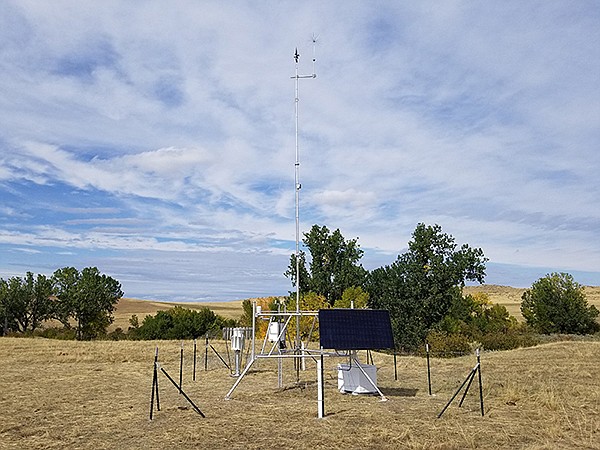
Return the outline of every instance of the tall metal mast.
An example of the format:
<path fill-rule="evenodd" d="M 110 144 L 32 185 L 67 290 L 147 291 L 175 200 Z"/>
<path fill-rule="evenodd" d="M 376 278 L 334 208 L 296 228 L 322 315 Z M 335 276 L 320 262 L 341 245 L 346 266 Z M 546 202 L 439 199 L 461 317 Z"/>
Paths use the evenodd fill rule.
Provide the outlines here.
<path fill-rule="evenodd" d="M 295 76 L 291 77 L 295 80 L 295 227 L 295 246 L 296 268 L 296 313 L 298 313 L 296 320 L 296 348 L 299 349 L 300 345 L 300 319 L 299 315 L 300 309 L 300 266 L 299 253 L 300 232 L 299 209 L 300 191 L 301 187 L 299 170 L 300 166 L 299 151 L 299 141 L 298 137 L 299 131 L 299 79 L 316 78 L 315 66 L 316 58 L 315 54 L 316 50 L 316 42 L 317 38 L 314 34 L 312 38 L 313 48 L 313 71 L 311 75 L 299 75 L 299 61 L 300 55 L 296 47 L 294 55 L 295 65 Z"/>

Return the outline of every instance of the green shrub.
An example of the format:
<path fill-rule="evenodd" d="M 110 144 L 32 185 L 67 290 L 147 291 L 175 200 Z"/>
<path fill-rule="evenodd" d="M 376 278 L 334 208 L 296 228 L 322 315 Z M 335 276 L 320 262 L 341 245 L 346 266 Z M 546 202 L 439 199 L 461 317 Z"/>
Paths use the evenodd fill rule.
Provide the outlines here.
<path fill-rule="evenodd" d="M 40 330 L 36 330 L 35 335 L 38 336 L 51 339 L 68 340 L 74 340 L 76 337 L 76 330 L 72 328 L 60 327 L 52 327 Z"/>
<path fill-rule="evenodd" d="M 437 331 L 433 331 L 428 334 L 427 338 L 430 348 L 430 353 L 432 356 L 443 357 L 454 357 L 468 354 L 472 352 L 472 348 L 468 337 L 460 333 L 449 333 Z"/>
<path fill-rule="evenodd" d="M 459 333 L 465 335 L 472 340 L 480 340 L 481 336 L 490 333 L 506 333 L 517 325 L 516 319 L 509 314 L 507 309 L 503 305 L 493 304 L 490 300 L 488 295 L 484 293 L 474 293 L 476 294 L 465 296 L 456 296 L 449 312 L 440 323 L 437 328 L 441 331 L 451 334 Z"/>
<path fill-rule="evenodd" d="M 120 340 L 124 340 L 128 339 L 128 336 L 121 327 L 117 327 L 114 331 L 110 332 L 106 335 L 106 338 L 110 340 L 116 340 L 114 341 Z"/>
<path fill-rule="evenodd" d="M 530 347 L 539 344 L 539 339 L 534 334 L 527 332 L 515 330 L 511 330 L 507 332 L 492 332 L 484 334 L 480 337 L 479 341 L 483 349 L 492 351 L 499 350 L 509 350 L 522 347 Z"/>
<path fill-rule="evenodd" d="M 206 334 L 210 329 L 218 329 L 228 325 L 235 324 L 235 322 L 221 317 L 217 315 L 207 307 L 203 307 L 198 310 L 187 309 L 180 306 L 177 306 L 166 311 L 160 311 L 154 316 L 149 315 L 145 317 L 141 325 L 132 332 L 132 338 L 139 339 L 194 339 Z"/>
<path fill-rule="evenodd" d="M 531 330 L 526 324 L 517 324 L 507 330 L 499 331 L 492 331 L 485 333 L 478 333 L 477 338 L 460 332 L 455 332 L 451 333 L 442 331 L 433 331 L 429 333 L 427 338 L 430 346 L 430 354 L 433 356 L 444 357 L 451 357 L 464 355 L 472 352 L 474 348 L 479 348 L 490 351 L 505 350 L 509 350 L 517 348 L 534 346 L 540 344 L 540 336 L 531 332 Z"/>

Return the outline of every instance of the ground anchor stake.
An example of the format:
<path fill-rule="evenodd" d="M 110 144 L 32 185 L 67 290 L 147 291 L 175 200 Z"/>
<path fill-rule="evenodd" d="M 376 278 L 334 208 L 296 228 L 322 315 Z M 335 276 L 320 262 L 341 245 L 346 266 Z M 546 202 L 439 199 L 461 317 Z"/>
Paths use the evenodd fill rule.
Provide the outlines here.
<path fill-rule="evenodd" d="M 197 350 L 197 346 L 196 339 L 194 339 L 193 350 L 193 381 L 196 381 L 196 368 Z"/>
<path fill-rule="evenodd" d="M 150 420 L 154 419 L 153 418 L 154 399 L 156 398 L 157 411 L 160 411 L 160 406 L 158 384 L 158 347 L 156 347 L 155 356 L 153 367 L 153 376 L 151 397 L 150 414 Z"/>
<path fill-rule="evenodd" d="M 160 369 L 171 382 L 174 386 L 180 390 L 180 392 L 184 397 L 192 406 L 196 411 L 199 414 L 204 418 L 205 418 L 205 416 L 202 412 L 187 395 L 177 384 L 165 370 L 161 367 Z"/>
<path fill-rule="evenodd" d="M 430 344 L 426 343 L 426 355 L 427 363 L 428 383 L 428 388 L 429 396 L 433 395 L 432 394 L 431 381 L 430 362 L 430 358 L 429 345 Z"/>
<path fill-rule="evenodd" d="M 482 418 L 484 414 L 483 393 L 482 386 L 481 367 L 480 360 L 480 352 L 478 348 L 476 351 L 477 360 L 477 364 L 473 368 L 469 374 L 464 381 L 451 398 L 442 410 L 437 417 L 439 419 L 457 396 L 465 385 L 467 386 L 459 404 L 459 407 L 461 407 L 474 378 L 476 374 L 478 374 L 479 388 L 480 400 L 481 412 Z"/>

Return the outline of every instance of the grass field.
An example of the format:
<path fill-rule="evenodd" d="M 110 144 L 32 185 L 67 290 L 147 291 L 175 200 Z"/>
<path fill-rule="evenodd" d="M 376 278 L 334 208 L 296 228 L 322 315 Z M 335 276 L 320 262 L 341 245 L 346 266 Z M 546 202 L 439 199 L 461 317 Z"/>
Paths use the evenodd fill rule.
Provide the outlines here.
<path fill-rule="evenodd" d="M 338 358 L 325 359 L 325 419 L 317 419 L 316 372 L 311 361 L 297 384 L 290 360 L 284 361 L 284 388 L 277 388 L 277 363 L 263 360 L 255 364 L 228 401 L 223 399 L 235 381 L 213 350 L 209 350 L 204 371 L 204 342 L 198 342 L 197 379 L 192 381 L 192 342 L 185 342 L 183 388 L 207 416 L 201 419 L 163 374 L 159 377 L 161 408 L 150 422 L 149 413 L 154 351 L 159 345 L 161 366 L 178 381 L 181 342 L 169 341 L 84 342 L 0 337 L 0 359 L 3 368 L 0 378 L 0 449 L 46 449 L 79 448 L 113 449 L 156 448 L 245 448 L 369 448 L 446 449 L 485 448 L 561 449 L 565 448 L 600 449 L 600 341 L 567 341 L 504 352 L 489 352 L 482 355 L 483 387 L 486 417 L 479 415 L 478 383 L 474 383 L 461 409 L 457 399 L 440 419 L 435 418 L 476 363 L 475 356 L 432 360 L 433 397 L 428 395 L 426 361 L 418 357 L 398 357 L 398 381 L 394 379 L 393 357 L 375 353 L 379 386 L 389 400 L 382 403 L 378 396 L 354 396 L 337 393 L 337 364 L 346 360 Z M 122 298 L 116 310 L 114 327 L 127 329 L 132 313 L 142 318 L 177 304 Z M 522 289 L 488 285 L 466 288 L 465 293 L 486 292 L 492 301 L 506 306 L 518 319 Z M 191 308 L 206 306 L 224 317 L 237 318 L 242 314 L 241 301 L 210 303 L 180 303 Z M 588 302 L 600 307 L 600 287 L 587 287 Z M 228 350 L 222 340 L 211 343 L 224 359 L 229 360 Z"/>
<path fill-rule="evenodd" d="M 159 379 L 161 409 L 150 422 L 149 412 L 154 350 L 159 345 L 161 366 L 178 380 L 180 342 L 108 341 L 84 342 L 18 338 L 0 338 L 0 449 L 61 449 L 65 448 L 126 449 L 142 448 L 159 449 L 226 448 L 230 449 L 301 448 L 319 449 L 350 448 L 464 449 L 469 448 L 501 449 L 510 448 L 535 449 L 600 449 L 600 342 L 562 342 L 505 352 L 483 353 L 482 358 L 483 388 L 486 416 L 480 417 L 478 387 L 475 381 L 461 409 L 454 402 L 440 420 L 435 418 L 475 364 L 475 356 L 432 360 L 433 397 L 428 395 L 425 359 L 415 357 L 398 357 L 398 381 L 394 380 L 393 357 L 375 353 L 379 386 L 389 400 L 381 403 L 379 397 L 343 395 L 337 392 L 336 364 L 345 361 L 338 358 L 325 359 L 325 419 L 318 419 L 315 365 L 310 362 L 298 385 L 288 361 L 284 368 L 284 389 L 277 388 L 277 365 L 273 361 L 257 363 L 233 394 L 231 400 L 223 399 L 235 380 L 211 350 L 206 372 L 203 366 L 204 345 L 200 345 L 197 380 L 192 382 L 192 345 L 186 341 L 183 381 L 184 390 L 207 416 L 202 419 L 162 374 Z M 214 345 L 226 358 L 223 343 L 215 341 Z"/>

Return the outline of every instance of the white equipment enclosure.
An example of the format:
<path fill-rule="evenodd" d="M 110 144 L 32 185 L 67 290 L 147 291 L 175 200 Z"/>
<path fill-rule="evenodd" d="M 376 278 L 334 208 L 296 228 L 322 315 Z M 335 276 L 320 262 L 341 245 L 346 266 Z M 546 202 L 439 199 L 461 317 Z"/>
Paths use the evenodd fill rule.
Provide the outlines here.
<path fill-rule="evenodd" d="M 343 393 L 362 394 L 377 394 L 377 369 L 375 365 L 362 364 L 358 363 L 354 365 L 342 363 L 343 364 L 338 364 L 338 390 Z"/>

